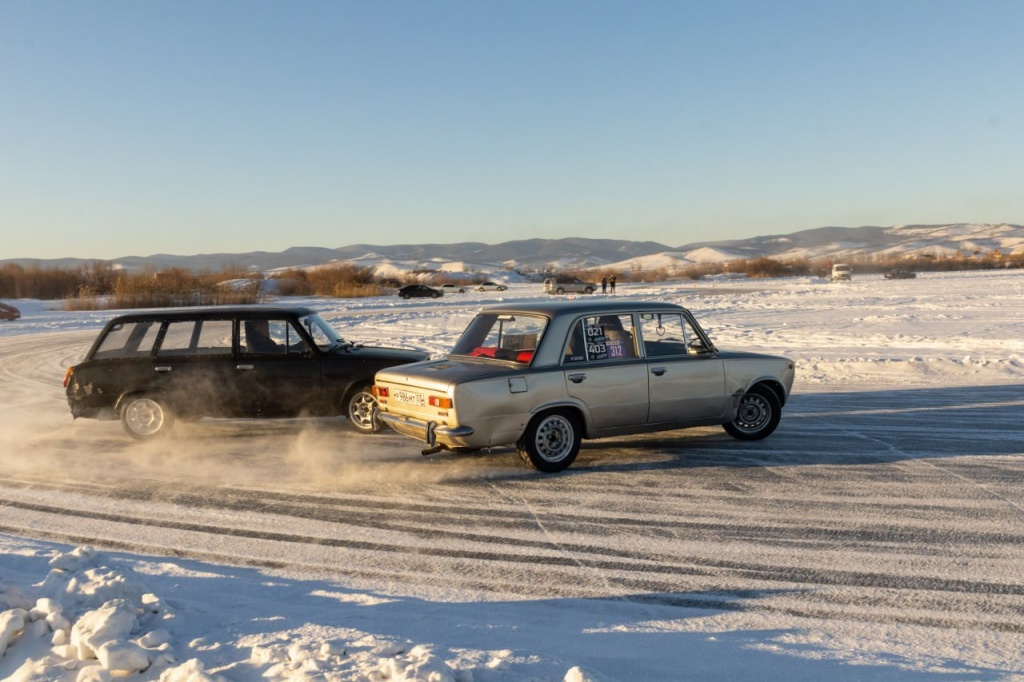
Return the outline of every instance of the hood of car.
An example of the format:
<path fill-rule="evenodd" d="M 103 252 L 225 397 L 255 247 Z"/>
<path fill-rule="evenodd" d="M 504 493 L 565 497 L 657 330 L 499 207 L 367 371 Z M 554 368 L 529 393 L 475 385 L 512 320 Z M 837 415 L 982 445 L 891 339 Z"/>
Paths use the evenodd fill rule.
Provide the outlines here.
<path fill-rule="evenodd" d="M 422 351 L 386 347 L 364 346 L 349 346 L 336 349 L 332 354 L 342 356 L 356 355 L 365 359 L 376 359 L 411 363 L 423 361 L 429 358 L 429 354 Z"/>

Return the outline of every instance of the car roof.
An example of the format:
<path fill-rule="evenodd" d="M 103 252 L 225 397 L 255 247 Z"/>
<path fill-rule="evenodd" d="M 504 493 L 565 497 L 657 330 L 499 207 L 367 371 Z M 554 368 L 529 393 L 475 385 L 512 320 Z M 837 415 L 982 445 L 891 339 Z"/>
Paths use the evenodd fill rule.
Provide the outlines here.
<path fill-rule="evenodd" d="M 592 313 L 597 315 L 615 313 L 659 311 L 672 310 L 685 311 L 686 309 L 676 304 L 650 301 L 616 300 L 579 300 L 511 303 L 484 307 L 481 312 L 488 313 L 522 313 L 539 314 L 551 317 Z"/>
<path fill-rule="evenodd" d="M 247 317 L 290 316 L 303 316 L 316 313 L 314 309 L 303 306 L 273 306 L 253 305 L 251 306 L 204 306 L 171 308 L 129 313 L 115 317 L 114 320 L 142 319 L 193 319 L 198 317 L 205 318 Z"/>

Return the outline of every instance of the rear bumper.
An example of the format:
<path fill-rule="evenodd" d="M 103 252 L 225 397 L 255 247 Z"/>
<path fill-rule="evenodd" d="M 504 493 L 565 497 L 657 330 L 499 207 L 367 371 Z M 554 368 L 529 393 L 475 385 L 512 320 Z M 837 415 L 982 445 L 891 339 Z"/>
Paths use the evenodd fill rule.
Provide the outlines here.
<path fill-rule="evenodd" d="M 100 403 L 92 402 L 68 397 L 67 401 L 72 415 L 75 419 L 80 418 L 90 418 L 104 420 L 115 420 L 119 416 L 115 408 L 106 402 Z"/>
<path fill-rule="evenodd" d="M 435 422 L 382 412 L 377 412 L 379 420 L 401 434 L 426 443 L 431 447 L 439 445 L 454 447 L 462 447 L 468 445 L 464 440 L 474 435 L 474 429 L 468 426 L 452 427 L 444 425 L 440 425 Z"/>

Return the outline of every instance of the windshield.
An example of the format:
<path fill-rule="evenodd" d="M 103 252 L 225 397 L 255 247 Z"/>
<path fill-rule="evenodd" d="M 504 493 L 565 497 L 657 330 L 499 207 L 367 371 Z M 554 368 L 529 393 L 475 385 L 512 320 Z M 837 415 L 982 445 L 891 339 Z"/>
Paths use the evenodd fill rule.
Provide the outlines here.
<path fill-rule="evenodd" d="M 345 340 L 340 337 L 334 329 L 316 313 L 300 318 L 300 322 L 304 329 L 308 332 L 316 346 L 321 350 L 326 351 L 339 346 L 346 344 Z"/>
<path fill-rule="evenodd" d="M 482 313 L 476 316 L 464 332 L 450 355 L 457 355 L 493 358 L 529 364 L 540 342 L 548 322 L 547 318 L 539 315 Z"/>

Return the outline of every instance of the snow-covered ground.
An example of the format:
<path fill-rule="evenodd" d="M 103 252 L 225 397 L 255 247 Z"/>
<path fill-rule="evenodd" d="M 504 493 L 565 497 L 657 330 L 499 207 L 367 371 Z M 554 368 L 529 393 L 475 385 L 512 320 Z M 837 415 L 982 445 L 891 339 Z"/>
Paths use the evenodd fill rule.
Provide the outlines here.
<path fill-rule="evenodd" d="M 418 445 L 394 434 L 362 438 L 333 420 L 227 421 L 179 425 L 171 442 L 145 448 L 129 441 L 115 422 L 71 421 L 60 385 L 66 367 L 79 359 L 110 312 L 62 312 L 38 301 L 13 301 L 24 317 L 0 324 L 0 466 L 0 680 L 419 680 L 1024 679 L 1024 272 L 922 274 L 915 280 L 888 281 L 874 275 L 834 284 L 813 278 L 619 286 L 618 297 L 673 301 L 690 307 L 720 347 L 785 354 L 797 362 L 797 383 L 777 434 L 758 444 L 742 444 L 713 429 L 591 442 L 570 471 L 548 477 L 526 470 L 513 451 L 420 458 Z M 447 296 L 440 301 L 387 299 L 298 301 L 316 307 L 351 341 L 413 347 L 443 355 L 481 304 L 542 295 L 537 284 L 520 284 L 506 291 Z"/>

